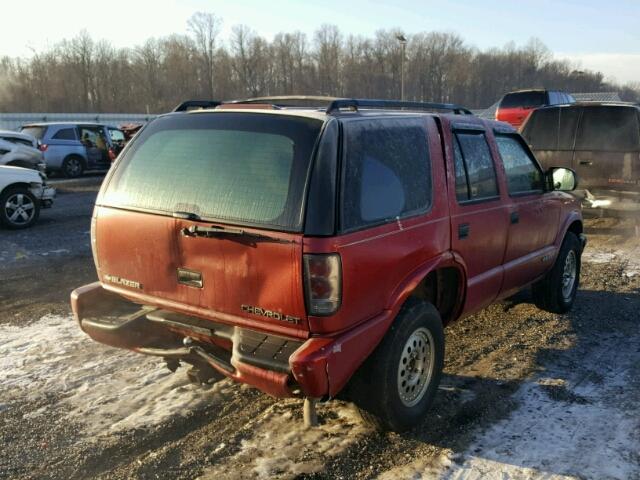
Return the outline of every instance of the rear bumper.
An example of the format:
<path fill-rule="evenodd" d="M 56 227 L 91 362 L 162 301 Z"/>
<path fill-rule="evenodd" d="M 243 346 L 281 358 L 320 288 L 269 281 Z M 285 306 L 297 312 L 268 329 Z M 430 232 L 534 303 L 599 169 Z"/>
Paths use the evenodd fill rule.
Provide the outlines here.
<path fill-rule="evenodd" d="M 336 337 L 314 337 L 305 341 L 277 336 L 230 325 L 136 304 L 104 289 L 98 282 L 75 289 L 71 295 L 72 309 L 81 329 L 97 342 L 195 365 L 205 363 L 223 375 L 239 382 L 246 383 L 276 397 L 310 396 L 318 398 L 335 395 L 346 383 L 355 370 L 375 346 L 361 340 L 375 338 L 375 333 L 369 329 L 380 330 L 380 321 L 369 321 L 365 325 Z"/>

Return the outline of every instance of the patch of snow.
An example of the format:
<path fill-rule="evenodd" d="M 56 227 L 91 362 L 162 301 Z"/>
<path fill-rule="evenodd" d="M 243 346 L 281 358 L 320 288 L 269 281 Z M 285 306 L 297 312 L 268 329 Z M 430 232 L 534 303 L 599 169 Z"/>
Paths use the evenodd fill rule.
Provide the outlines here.
<path fill-rule="evenodd" d="M 249 439 L 242 440 L 240 450 L 223 465 L 218 465 L 203 474 L 201 480 L 217 480 L 223 478 L 236 478 L 237 471 L 233 470 L 235 465 L 241 464 L 244 472 L 252 472 L 251 476 L 261 479 L 291 479 L 303 474 L 310 474 L 321 471 L 331 459 L 343 452 L 371 430 L 362 420 L 352 406 L 338 401 L 333 401 L 326 405 L 319 406 L 320 417 L 328 417 L 325 422 L 316 427 L 306 428 L 301 418 L 295 418 L 292 411 L 301 411 L 302 406 L 300 400 L 284 400 L 264 411 L 251 427 L 252 435 Z"/>
<path fill-rule="evenodd" d="M 11 403 L 22 400 L 35 400 L 52 396 L 64 412 L 65 417 L 84 426 L 86 435 L 96 435 L 159 424 L 170 417 L 183 414 L 205 403 L 215 402 L 225 395 L 232 386 L 228 381 L 219 382 L 207 391 L 189 383 L 182 369 L 172 374 L 160 359 L 105 346 L 95 342 L 82 332 L 72 317 L 50 315 L 27 326 L 1 325 L 0 331 L 0 403 L 11 409 Z M 48 414 L 46 406 L 29 414 L 32 418 Z"/>

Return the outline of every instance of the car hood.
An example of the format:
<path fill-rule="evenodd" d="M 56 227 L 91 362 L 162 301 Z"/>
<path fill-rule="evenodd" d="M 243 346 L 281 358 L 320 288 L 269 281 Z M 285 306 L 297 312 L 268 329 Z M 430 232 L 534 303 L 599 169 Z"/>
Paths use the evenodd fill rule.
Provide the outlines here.
<path fill-rule="evenodd" d="M 35 182 L 42 183 L 42 178 L 39 173 L 35 170 L 20 167 L 8 166 L 0 166 L 0 183 L 4 183 L 9 180 L 17 182 Z"/>

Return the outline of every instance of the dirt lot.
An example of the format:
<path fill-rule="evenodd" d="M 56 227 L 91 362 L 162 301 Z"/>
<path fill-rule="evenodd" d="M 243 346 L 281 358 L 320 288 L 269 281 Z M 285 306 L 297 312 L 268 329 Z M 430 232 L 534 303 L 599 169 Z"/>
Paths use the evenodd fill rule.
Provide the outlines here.
<path fill-rule="evenodd" d="M 628 224 L 606 219 L 588 220 L 589 245 L 585 254 L 581 288 L 573 313 L 563 316 L 548 314 L 532 306 L 527 292 L 447 328 L 446 372 L 431 415 L 412 431 L 402 435 L 376 433 L 363 424 L 351 406 L 337 401 L 320 406 L 320 427 L 308 430 L 302 426 L 300 400 L 277 401 L 252 389 L 223 381 L 206 390 L 187 384 L 183 368 L 172 374 L 156 360 L 100 346 L 84 337 L 71 319 L 67 299 L 72 288 L 95 279 L 89 244 L 89 218 L 98 180 L 59 184 L 60 194 L 52 210 L 44 211 L 37 227 L 25 232 L 0 231 L 0 478 L 104 479 L 147 478 L 436 478 L 595 478 L 640 479 L 640 245 Z"/>

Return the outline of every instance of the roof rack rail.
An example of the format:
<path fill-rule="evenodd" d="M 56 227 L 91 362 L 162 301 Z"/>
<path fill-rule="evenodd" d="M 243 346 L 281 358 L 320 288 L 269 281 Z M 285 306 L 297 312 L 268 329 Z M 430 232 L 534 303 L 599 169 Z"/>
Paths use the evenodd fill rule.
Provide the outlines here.
<path fill-rule="evenodd" d="M 270 103 L 276 106 L 296 106 L 289 103 L 304 102 L 320 102 L 328 104 L 336 100 L 341 99 L 341 97 L 292 95 L 291 96 L 272 96 L 256 97 L 227 101 L 222 103 L 229 104 L 263 103 Z M 308 104 L 303 106 L 309 106 Z"/>
<path fill-rule="evenodd" d="M 223 103 L 219 101 L 205 100 L 189 100 L 184 102 L 183 102 L 176 107 L 172 112 L 183 112 L 187 111 L 191 109 L 198 109 L 213 108 Z"/>
<path fill-rule="evenodd" d="M 447 110 L 451 111 L 455 114 L 474 115 L 470 110 L 462 106 L 456 104 L 407 101 L 371 99 L 336 99 L 330 103 L 325 112 L 329 114 L 336 112 L 342 109 L 349 109 L 357 111 L 361 108 L 381 109 L 388 108 L 402 108 L 418 110 Z"/>

